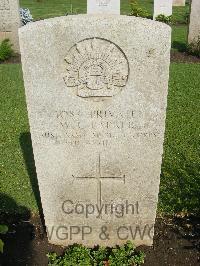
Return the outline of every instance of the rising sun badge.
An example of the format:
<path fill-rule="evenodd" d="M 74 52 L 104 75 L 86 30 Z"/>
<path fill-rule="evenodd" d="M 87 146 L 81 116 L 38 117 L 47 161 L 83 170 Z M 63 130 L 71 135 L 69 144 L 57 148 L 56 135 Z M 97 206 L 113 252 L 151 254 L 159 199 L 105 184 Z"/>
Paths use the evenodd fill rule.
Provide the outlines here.
<path fill-rule="evenodd" d="M 87 98 L 95 100 L 103 100 L 112 97 L 120 92 L 125 87 L 128 80 L 129 70 L 129 66 L 127 58 L 125 54 L 120 47 L 113 43 L 107 40 L 99 38 L 91 38 L 83 40 L 72 46 L 67 55 L 65 59 L 67 66 L 67 74 L 64 78 L 66 84 L 68 88 L 72 90 L 76 95 L 83 98 Z"/>

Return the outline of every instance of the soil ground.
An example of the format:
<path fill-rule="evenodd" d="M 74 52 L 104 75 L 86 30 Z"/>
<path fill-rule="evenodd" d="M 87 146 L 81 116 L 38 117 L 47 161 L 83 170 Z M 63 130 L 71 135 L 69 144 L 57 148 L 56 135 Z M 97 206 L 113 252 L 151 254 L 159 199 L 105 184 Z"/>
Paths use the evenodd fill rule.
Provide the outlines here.
<path fill-rule="evenodd" d="M 174 51 L 172 49 L 171 54 L 171 62 L 184 63 L 200 63 L 200 58 L 192 55 L 187 54 L 186 52 L 182 52 Z"/>
<path fill-rule="evenodd" d="M 155 228 L 154 246 L 152 247 L 141 246 L 137 249 L 144 251 L 146 255 L 144 266 L 165 266 L 163 265 L 172 266 L 196 266 L 200 265 L 200 218 L 191 217 L 185 218 L 176 218 L 171 219 L 167 218 L 157 218 Z M 15 217 L 3 216 L 5 217 L 0 217 L 3 222 L 9 225 L 9 231 L 3 238 L 5 245 L 4 253 L 1 257 L 1 265 L 4 266 L 43 266 L 48 265 L 48 260 L 46 256 L 47 252 L 55 252 L 60 255 L 64 252 L 64 248 L 52 245 L 49 244 L 39 216 L 34 216 L 29 219 L 28 217 Z"/>

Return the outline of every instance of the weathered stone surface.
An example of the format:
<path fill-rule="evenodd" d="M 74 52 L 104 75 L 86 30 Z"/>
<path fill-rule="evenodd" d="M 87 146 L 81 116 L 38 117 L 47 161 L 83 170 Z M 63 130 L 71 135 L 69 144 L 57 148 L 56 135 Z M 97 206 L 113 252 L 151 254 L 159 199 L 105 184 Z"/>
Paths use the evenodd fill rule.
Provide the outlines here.
<path fill-rule="evenodd" d="M 19 52 L 19 46 L 18 33 L 18 29 L 20 26 L 21 25 L 19 11 L 19 4 L 18 0 L 1 0 L 0 3 L 0 41 L 2 41 L 4 39 L 8 38 L 10 39 L 12 44 L 15 51 Z"/>
<path fill-rule="evenodd" d="M 196 40 L 200 37 L 200 1 L 198 0 L 192 0 L 191 7 L 190 22 L 189 27 L 188 42 L 190 43 Z"/>
<path fill-rule="evenodd" d="M 120 14 L 120 0 L 87 0 L 87 13 L 90 14 Z"/>
<path fill-rule="evenodd" d="M 187 0 L 173 0 L 173 6 L 185 6 L 185 1 Z"/>
<path fill-rule="evenodd" d="M 158 15 L 162 14 L 166 16 L 168 16 L 172 15 L 172 1 L 174 0 L 154 0 L 154 20 Z"/>
<path fill-rule="evenodd" d="M 144 244 L 151 245 L 157 205 L 164 136 L 168 85 L 171 28 L 165 24 L 140 18 L 124 16 L 99 16 L 78 15 L 51 19 L 33 23 L 20 29 L 20 42 L 25 86 L 34 155 L 44 214 L 50 242 L 55 244 L 66 245 L 76 242 L 91 246 L 97 244 L 110 246 L 124 243 L 129 239 L 134 241 L 136 245 Z M 144 237 L 139 236 L 139 230 L 144 231 Z M 104 228 L 109 235 L 109 240 L 104 234 Z"/>

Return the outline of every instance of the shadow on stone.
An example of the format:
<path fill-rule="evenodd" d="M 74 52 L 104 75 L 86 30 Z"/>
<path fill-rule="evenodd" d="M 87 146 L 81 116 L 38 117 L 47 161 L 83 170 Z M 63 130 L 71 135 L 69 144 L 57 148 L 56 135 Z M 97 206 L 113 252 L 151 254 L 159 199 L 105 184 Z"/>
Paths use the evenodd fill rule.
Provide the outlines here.
<path fill-rule="evenodd" d="M 20 135 L 20 143 L 23 154 L 24 159 L 26 166 L 27 171 L 29 176 L 32 188 L 37 204 L 41 220 L 42 223 L 45 228 L 45 226 L 44 217 L 42 207 L 40 195 L 39 188 L 38 184 L 36 171 L 34 158 L 32 145 L 31 136 L 30 132 L 25 132 Z"/>

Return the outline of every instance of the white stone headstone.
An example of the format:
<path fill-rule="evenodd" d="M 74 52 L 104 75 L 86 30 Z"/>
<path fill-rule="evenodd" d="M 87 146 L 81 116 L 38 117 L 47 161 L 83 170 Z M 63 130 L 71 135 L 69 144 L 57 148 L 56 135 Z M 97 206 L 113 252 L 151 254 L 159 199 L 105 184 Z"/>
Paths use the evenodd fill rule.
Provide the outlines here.
<path fill-rule="evenodd" d="M 87 14 L 120 14 L 120 0 L 87 0 Z"/>
<path fill-rule="evenodd" d="M 186 0 L 173 0 L 173 6 L 185 6 L 185 4 Z"/>
<path fill-rule="evenodd" d="M 172 15 L 172 1 L 174 0 L 154 0 L 154 20 L 158 15 L 162 14 L 166 16 L 168 16 Z"/>
<path fill-rule="evenodd" d="M 19 46 L 18 33 L 18 29 L 21 25 L 19 11 L 19 4 L 18 0 L 0 0 L 0 42 L 4 39 L 10 39 L 10 40 L 13 45 L 14 50 L 17 52 L 19 52 Z"/>
<path fill-rule="evenodd" d="M 100 16 L 77 15 L 51 19 L 33 23 L 20 29 L 20 44 L 27 103 L 36 168 L 45 219 L 49 240 L 52 244 L 65 245 L 80 243 L 90 246 L 96 245 L 111 246 L 124 243 L 129 239 L 134 241 L 136 245 L 146 244 L 150 246 L 153 242 L 154 226 L 157 206 L 164 137 L 169 73 L 171 28 L 165 24 L 140 18 L 125 16 Z"/>
<path fill-rule="evenodd" d="M 196 41 L 200 36 L 200 1 L 198 0 L 192 0 L 191 7 L 190 20 L 189 27 L 188 42 L 190 43 Z"/>

